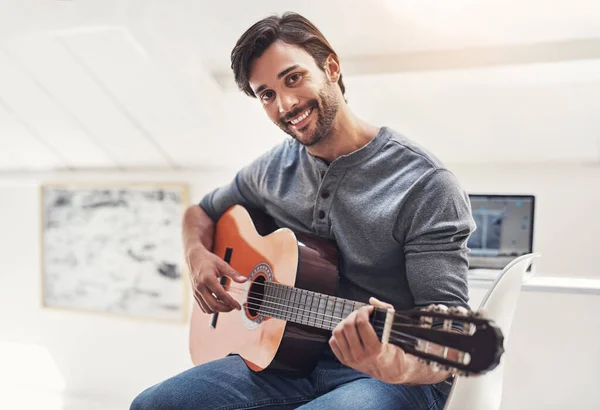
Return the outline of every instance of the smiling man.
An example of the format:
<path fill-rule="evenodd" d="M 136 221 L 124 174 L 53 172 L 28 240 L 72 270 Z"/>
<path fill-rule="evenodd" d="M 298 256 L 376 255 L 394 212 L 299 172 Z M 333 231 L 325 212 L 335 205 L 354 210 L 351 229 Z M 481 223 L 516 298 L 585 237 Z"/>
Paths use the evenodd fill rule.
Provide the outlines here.
<path fill-rule="evenodd" d="M 239 303 L 220 286 L 218 278 L 224 275 L 240 283 L 245 279 L 211 252 L 215 221 L 234 203 L 260 209 L 274 218 L 277 225 L 336 241 L 341 260 L 338 296 L 382 306 L 384 300 L 399 310 L 436 304 L 467 307 L 467 239 L 474 228 L 468 198 L 454 177 L 437 158 L 390 128 L 372 125 L 355 116 L 346 101 L 340 60 L 328 42 L 315 26 L 298 14 L 288 12 L 281 17 L 272 16 L 259 21 L 242 35 L 232 52 L 232 68 L 239 88 L 260 102 L 269 118 L 291 137 L 243 168 L 231 183 L 206 195 L 199 204 L 188 208 L 184 219 L 183 238 L 197 303 L 205 313 L 226 312 L 240 308 Z M 368 323 L 369 307 L 353 312 L 333 330 L 328 346 L 312 373 L 301 378 L 250 370 L 239 356 L 234 355 L 193 368 L 147 389 L 132 402 L 132 409 L 254 409 L 258 408 L 349 409 L 442 409 L 450 387 L 449 373 L 435 372 L 392 344 L 382 345 Z"/>

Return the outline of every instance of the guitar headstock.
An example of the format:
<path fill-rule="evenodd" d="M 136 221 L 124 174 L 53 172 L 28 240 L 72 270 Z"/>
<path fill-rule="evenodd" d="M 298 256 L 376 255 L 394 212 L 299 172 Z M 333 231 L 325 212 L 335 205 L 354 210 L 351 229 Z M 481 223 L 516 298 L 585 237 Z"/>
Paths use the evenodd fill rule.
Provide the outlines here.
<path fill-rule="evenodd" d="M 418 357 L 436 370 L 443 369 L 459 375 L 465 376 L 482 374 L 493 369 L 497 366 L 504 351 L 503 344 L 503 336 L 501 330 L 481 314 L 461 307 L 447 307 L 443 305 L 431 305 L 424 309 L 415 309 L 406 311 L 396 312 L 393 320 L 389 342 L 399 346 L 406 352 Z M 383 309 L 376 309 L 373 319 L 374 323 L 381 323 L 387 312 Z M 384 330 L 374 326 L 378 334 Z"/>

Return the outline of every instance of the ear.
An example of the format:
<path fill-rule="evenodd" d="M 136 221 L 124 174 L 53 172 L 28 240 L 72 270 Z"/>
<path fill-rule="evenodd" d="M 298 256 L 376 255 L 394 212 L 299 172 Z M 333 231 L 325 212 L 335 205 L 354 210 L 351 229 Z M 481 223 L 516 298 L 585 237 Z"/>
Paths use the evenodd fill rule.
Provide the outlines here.
<path fill-rule="evenodd" d="M 334 83 L 337 83 L 340 77 L 341 73 L 341 68 L 339 60 L 337 56 L 331 53 L 327 58 L 325 62 L 325 72 L 329 80 Z"/>

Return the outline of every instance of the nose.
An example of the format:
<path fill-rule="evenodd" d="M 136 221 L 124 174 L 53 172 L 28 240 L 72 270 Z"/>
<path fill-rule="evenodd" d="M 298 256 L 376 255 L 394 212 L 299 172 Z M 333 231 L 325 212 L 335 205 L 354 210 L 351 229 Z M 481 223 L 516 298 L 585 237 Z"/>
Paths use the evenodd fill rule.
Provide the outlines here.
<path fill-rule="evenodd" d="M 298 104 L 298 100 L 293 93 L 279 93 L 278 104 L 278 108 L 280 113 L 284 114 L 288 113 Z"/>

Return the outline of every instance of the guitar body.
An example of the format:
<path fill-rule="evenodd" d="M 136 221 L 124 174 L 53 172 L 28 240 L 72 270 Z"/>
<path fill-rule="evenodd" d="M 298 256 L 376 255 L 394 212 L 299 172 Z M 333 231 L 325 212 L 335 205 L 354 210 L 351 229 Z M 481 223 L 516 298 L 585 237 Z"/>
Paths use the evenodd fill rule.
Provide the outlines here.
<path fill-rule="evenodd" d="M 225 277 L 219 278 L 223 287 L 242 307 L 241 311 L 234 310 L 226 313 L 204 314 L 195 303 L 190 328 L 190 352 L 195 365 L 222 358 L 230 354 L 239 354 L 251 370 L 280 372 L 290 375 L 306 375 L 313 370 L 329 338 L 331 331 L 345 318 L 366 304 L 335 296 L 338 279 L 338 253 L 335 245 L 324 239 L 311 235 L 297 234 L 286 228 L 277 229 L 272 219 L 261 213 L 237 205 L 228 209 L 216 223 L 213 252 L 227 262 L 238 272 L 249 279 L 244 283 L 234 282 Z M 374 308 L 369 321 L 381 343 L 392 343 L 436 368 L 441 368 L 460 375 L 481 374 L 496 368 L 504 351 L 502 331 L 491 321 L 467 309 L 434 304 L 422 309 L 416 308 L 397 312 L 392 308 Z"/>
<path fill-rule="evenodd" d="M 237 205 L 229 209 L 216 223 L 213 252 L 221 258 L 225 258 L 227 248 L 231 249 L 230 265 L 239 273 L 251 279 L 242 284 L 228 280 L 223 287 L 243 306 L 241 311 L 234 310 L 226 313 L 219 313 L 214 324 L 212 315 L 204 314 L 195 302 L 190 327 L 190 351 L 193 363 L 197 365 L 233 354 L 239 354 L 253 371 L 266 370 L 301 375 L 309 373 L 314 367 L 329 338 L 330 331 L 292 322 L 258 315 L 244 303 L 253 281 L 262 278 L 280 284 L 335 296 L 339 272 L 337 249 L 329 241 L 308 235 L 297 234 L 286 228 L 277 229 L 273 221 L 263 214 L 249 211 Z M 259 289 L 255 284 L 252 290 Z"/>

